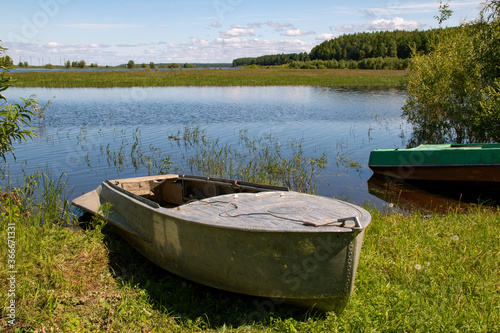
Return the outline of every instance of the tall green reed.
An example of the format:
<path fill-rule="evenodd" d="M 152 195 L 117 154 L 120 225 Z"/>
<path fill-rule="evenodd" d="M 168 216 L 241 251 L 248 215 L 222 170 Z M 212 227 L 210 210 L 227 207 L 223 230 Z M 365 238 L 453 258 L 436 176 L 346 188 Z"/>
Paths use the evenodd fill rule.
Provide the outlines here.
<path fill-rule="evenodd" d="M 246 181 L 286 186 L 296 190 L 313 193 L 317 191 L 317 180 L 320 170 L 324 169 L 328 161 L 326 152 L 317 154 L 318 147 L 313 149 L 312 153 L 304 149 L 304 139 L 289 138 L 283 142 L 272 134 L 268 133 L 258 137 L 250 135 L 248 129 L 243 129 L 226 141 L 211 137 L 198 125 L 191 124 L 178 131 L 167 136 L 161 147 L 143 142 L 140 131 L 136 128 L 131 137 L 124 131 L 113 135 L 116 142 L 99 142 L 96 154 L 87 150 L 94 148 L 97 144 L 90 145 L 86 144 L 86 130 L 80 131 L 77 139 L 82 148 L 85 161 L 89 168 L 93 168 L 92 159 L 104 160 L 108 167 L 115 168 L 118 174 L 131 167 L 137 172 L 144 169 L 149 175 L 166 173 L 173 171 L 205 176 L 236 179 Z M 169 145 L 175 148 L 175 154 L 164 152 Z"/>
<path fill-rule="evenodd" d="M 237 144 L 222 143 L 217 139 L 213 139 L 205 135 L 203 131 L 197 130 L 184 133 L 184 140 L 191 145 L 193 150 L 187 158 L 188 166 L 194 173 L 226 178 L 233 178 L 253 182 L 286 186 L 295 190 L 312 193 L 316 191 L 316 179 L 319 169 L 323 169 L 328 161 L 326 152 L 319 156 L 306 156 L 303 145 L 304 140 L 288 139 L 284 144 L 270 133 L 258 137 L 250 136 L 248 130 L 244 129 L 239 131 Z M 192 138 L 191 133 L 203 138 L 202 142 Z"/>

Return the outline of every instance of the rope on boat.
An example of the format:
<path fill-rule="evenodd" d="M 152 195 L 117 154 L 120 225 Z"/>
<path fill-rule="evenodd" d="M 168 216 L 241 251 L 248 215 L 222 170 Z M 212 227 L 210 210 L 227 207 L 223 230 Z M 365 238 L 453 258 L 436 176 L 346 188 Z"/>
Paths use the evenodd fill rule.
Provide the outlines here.
<path fill-rule="evenodd" d="M 268 215 L 277 218 L 297 222 L 301 223 L 306 226 L 320 227 L 323 226 L 334 226 L 345 227 L 345 222 L 349 220 L 353 220 L 355 224 L 355 227 L 348 227 L 354 229 L 363 229 L 357 217 L 352 217 L 346 218 L 336 219 L 323 223 L 318 224 L 313 222 L 305 221 L 301 219 L 294 219 L 289 217 L 281 216 L 275 213 L 267 212 L 260 212 L 244 213 L 232 215 L 228 214 L 228 206 L 233 205 L 237 210 L 238 208 L 237 203 L 231 202 L 223 202 L 226 203 L 225 210 L 226 215 L 233 218 L 238 217 L 244 216 L 259 215 Z M 304 212 L 300 212 L 286 213 L 289 214 L 299 214 L 307 211 L 302 211 Z"/>

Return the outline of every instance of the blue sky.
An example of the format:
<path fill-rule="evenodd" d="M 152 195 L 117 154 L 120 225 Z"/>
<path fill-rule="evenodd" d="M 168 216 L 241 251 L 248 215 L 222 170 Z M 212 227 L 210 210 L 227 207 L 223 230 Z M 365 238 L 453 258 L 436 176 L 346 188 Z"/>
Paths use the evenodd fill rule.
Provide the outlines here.
<path fill-rule="evenodd" d="M 117 0 L 18 0 L 2 2 L 0 17 L 0 45 L 8 48 L 7 54 L 16 62 L 27 61 L 33 65 L 50 63 L 58 65 L 67 60 L 73 61 L 84 59 L 88 64 L 93 62 L 102 65 L 116 65 L 133 60 L 137 63 L 204 62 L 230 62 L 235 58 L 268 54 L 310 52 L 311 48 L 325 40 L 347 33 L 387 30 L 424 30 L 438 26 L 434 16 L 438 15 L 439 1 L 433 0 L 410 1 L 396 0 L 352 0 L 268 1 L 258 0 L 198 0 L 176 1 L 145 0 L 141 1 Z M 456 26 L 463 21 L 477 19 L 483 0 L 451 0 L 449 4 L 454 13 L 445 25 Z"/>

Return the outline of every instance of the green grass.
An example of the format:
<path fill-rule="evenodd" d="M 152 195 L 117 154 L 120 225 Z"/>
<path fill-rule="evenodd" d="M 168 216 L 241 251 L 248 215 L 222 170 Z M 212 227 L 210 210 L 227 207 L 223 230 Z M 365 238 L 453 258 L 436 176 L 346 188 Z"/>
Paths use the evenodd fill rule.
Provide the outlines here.
<path fill-rule="evenodd" d="M 9 73 L 16 81 L 14 86 L 21 87 L 142 87 L 169 86 L 271 86 L 294 85 L 336 87 L 359 86 L 379 86 L 400 87 L 405 85 L 407 72 L 396 70 L 303 70 L 273 68 L 269 69 L 197 70 L 163 71 L 116 71 L 94 72 L 80 72 L 76 71 L 56 72 Z"/>
<path fill-rule="evenodd" d="M 106 228 L 102 219 L 94 219 L 87 230 L 71 228 L 75 219 L 68 213 L 67 204 L 60 194 L 64 188 L 63 179 L 54 180 L 43 174 L 29 178 L 29 187 L 22 187 L 15 192 L 0 191 L 0 240 L 1 263 L 0 268 L 1 311 L 0 330 L 8 332 L 40 332 L 52 330 L 66 332 L 216 332 L 500 332 L 500 213 L 490 208 L 475 207 L 466 212 L 451 211 L 447 214 L 430 216 L 390 214 L 370 208 L 373 220 L 366 233 L 353 294 L 344 312 L 337 316 L 332 313 L 321 314 L 276 304 L 268 300 L 239 295 L 208 288 L 170 274 L 150 263 Z M 7 242 L 10 224 L 15 226 L 16 318 L 14 327 L 8 323 L 9 299 L 5 296 L 10 287 L 6 255 L 9 249 Z"/>

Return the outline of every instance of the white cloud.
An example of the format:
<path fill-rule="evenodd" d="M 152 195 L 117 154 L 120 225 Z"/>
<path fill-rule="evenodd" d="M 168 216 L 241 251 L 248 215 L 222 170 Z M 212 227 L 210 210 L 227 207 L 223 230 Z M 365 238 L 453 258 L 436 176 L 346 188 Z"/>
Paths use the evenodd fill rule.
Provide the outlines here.
<path fill-rule="evenodd" d="M 283 31 L 283 29 L 287 28 L 291 29 L 295 29 L 295 27 L 293 25 L 289 23 L 281 24 L 277 22 L 268 21 L 266 24 L 270 27 L 274 28 L 275 30 L 275 31 L 279 32 Z"/>
<path fill-rule="evenodd" d="M 132 48 L 143 47 L 148 45 L 150 44 L 142 43 L 139 43 L 135 44 L 120 44 L 116 45 L 117 47 L 124 48 Z M 152 44 L 161 44 L 159 43 L 149 43 Z"/>
<path fill-rule="evenodd" d="M 282 34 L 283 36 L 294 37 L 306 36 L 307 35 L 315 34 L 315 32 L 307 30 L 302 30 L 296 27 L 292 24 L 288 23 L 280 24 L 282 23 L 269 21 L 266 24 L 277 32 L 281 32 L 286 29 L 288 29 L 283 33 Z"/>
<path fill-rule="evenodd" d="M 210 44 L 209 41 L 200 39 L 193 37 L 190 40 L 190 42 L 194 44 L 198 44 L 202 46 L 208 46 Z"/>
<path fill-rule="evenodd" d="M 335 37 L 335 35 L 334 34 L 324 33 L 322 34 L 320 34 L 316 36 L 316 40 L 318 41 L 322 41 L 329 40 Z"/>
<path fill-rule="evenodd" d="M 52 42 L 42 45 L 34 43 L 24 43 L 10 42 L 8 43 L 4 43 L 9 49 L 7 53 L 16 58 L 20 58 L 23 61 L 27 61 L 33 65 L 43 65 L 49 63 L 60 65 L 66 60 L 71 60 L 71 61 L 84 59 L 87 63 L 96 62 L 103 64 L 109 64 L 111 59 L 116 58 L 117 52 L 105 49 L 109 48 L 111 46 L 94 43 L 86 45 L 79 45 L 61 44 L 56 42 Z"/>
<path fill-rule="evenodd" d="M 335 30 L 341 32 L 351 32 L 355 31 L 355 29 L 354 25 L 350 24 L 343 24 L 345 25 L 335 27 Z"/>
<path fill-rule="evenodd" d="M 363 25 L 362 28 L 366 30 L 378 31 L 379 30 L 410 30 L 421 29 L 424 25 L 416 21 L 407 21 L 400 17 L 394 17 L 390 19 L 383 19 L 385 18 L 374 20 L 368 24 Z"/>
<path fill-rule="evenodd" d="M 306 30 L 303 30 L 303 31 L 298 28 L 294 28 L 286 31 L 285 36 L 293 36 L 295 37 L 309 35 L 314 34 L 314 32 Z"/>
<path fill-rule="evenodd" d="M 263 38 L 256 38 L 254 27 L 258 27 L 257 23 L 245 26 L 233 25 L 212 39 L 203 39 L 192 36 L 183 43 L 164 41 L 159 41 L 147 43 L 136 43 L 107 45 L 94 42 L 86 44 L 63 44 L 53 41 L 44 44 L 34 43 L 4 43 L 8 49 L 7 53 L 13 58 L 31 62 L 35 65 L 41 65 L 50 61 L 54 64 L 62 64 L 65 60 L 76 61 L 83 59 L 88 63 L 95 63 L 112 66 L 125 63 L 131 59 L 138 63 L 148 63 L 152 60 L 156 63 L 185 62 L 230 62 L 235 58 L 260 56 L 269 54 L 309 52 L 317 43 L 317 41 L 304 42 L 299 39 L 302 35 L 311 33 L 298 29 L 289 34 L 297 38 L 284 37 L 285 29 L 281 32 L 282 37 L 277 39 Z M 280 24 L 279 27 L 285 27 L 290 24 Z M 325 35 L 325 40 L 329 37 Z"/>
<path fill-rule="evenodd" d="M 236 45 L 234 44 L 239 44 L 242 42 L 247 40 L 248 39 L 244 39 L 235 37 L 225 38 L 220 37 L 215 40 L 215 43 L 220 44 L 231 44 Z"/>
<path fill-rule="evenodd" d="M 219 28 L 223 26 L 221 24 L 217 22 L 213 22 L 212 24 L 211 22 L 211 27 L 215 28 Z"/>
<path fill-rule="evenodd" d="M 177 62 L 181 61 L 194 62 L 230 62 L 236 58 L 247 57 L 254 57 L 271 54 L 308 52 L 317 44 L 309 42 L 304 42 L 296 39 L 275 41 L 264 39 L 239 37 L 225 38 L 219 37 L 205 45 L 191 44 L 189 45 L 183 44 L 172 45 L 163 52 L 168 59 L 166 62 Z"/>
<path fill-rule="evenodd" d="M 267 24 L 268 26 L 273 28 L 277 31 L 282 31 L 283 29 L 282 30 L 282 26 L 281 24 L 276 22 L 277 23 L 270 21 L 268 21 Z"/>
<path fill-rule="evenodd" d="M 248 27 L 251 28 L 260 28 L 262 27 L 262 23 L 256 22 L 254 23 L 248 23 Z"/>
<path fill-rule="evenodd" d="M 373 19 L 377 17 L 375 13 L 371 10 L 365 9 L 364 10 L 360 11 L 363 15 L 366 18 Z"/>
<path fill-rule="evenodd" d="M 50 42 L 46 44 L 47 47 L 54 48 L 61 46 L 62 45 L 56 42 Z"/>
<path fill-rule="evenodd" d="M 220 33 L 221 38 L 230 38 L 242 36 L 255 36 L 255 32 L 253 28 L 244 28 L 238 25 L 233 25 L 230 29 Z"/>

